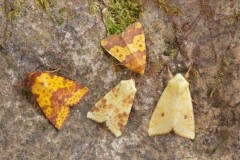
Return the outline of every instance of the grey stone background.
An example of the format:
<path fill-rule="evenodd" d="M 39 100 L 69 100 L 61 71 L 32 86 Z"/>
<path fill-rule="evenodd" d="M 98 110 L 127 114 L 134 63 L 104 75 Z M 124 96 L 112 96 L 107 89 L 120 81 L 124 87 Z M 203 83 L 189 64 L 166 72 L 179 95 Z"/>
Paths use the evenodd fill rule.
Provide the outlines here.
<path fill-rule="evenodd" d="M 169 1 L 172 6 L 178 6 L 181 10 L 181 14 L 177 16 L 168 15 L 154 0 L 143 0 L 143 10 L 140 20 L 144 28 L 148 53 L 146 72 L 143 77 L 129 71 L 124 67 L 117 65 L 119 63 L 105 52 L 100 45 L 100 41 L 105 35 L 105 29 L 102 19 L 101 10 L 105 5 L 100 1 L 95 1 L 95 5 L 100 9 L 94 13 L 89 12 L 88 0 L 68 0 L 51 1 L 48 11 L 45 11 L 32 0 L 17 0 L 23 4 L 20 8 L 13 5 L 14 0 L 0 0 L 0 121 L 0 159 L 109 159 L 124 160 L 131 159 L 135 160 L 142 159 L 223 159 L 235 160 L 240 159 L 240 47 L 240 0 L 190 0 L 186 1 L 176 0 Z M 149 120 L 159 98 L 168 81 L 168 75 L 166 71 L 166 65 L 170 66 L 173 73 L 185 73 L 192 61 L 194 69 L 190 73 L 189 81 L 191 85 L 191 93 L 195 102 L 194 111 L 196 131 L 196 137 L 194 141 L 180 137 L 172 133 L 160 136 L 150 137 L 147 134 Z M 27 87 L 15 87 L 14 85 L 25 80 L 27 72 L 53 70 L 61 67 L 57 74 L 74 80 L 88 86 L 92 90 L 84 101 L 71 109 L 70 117 L 61 131 L 57 131 L 44 116 Z M 116 138 L 109 132 L 104 124 L 99 124 L 86 118 L 86 114 L 91 107 L 114 86 L 121 80 L 134 78 L 138 90 L 126 129 L 121 138 Z M 169 48 L 175 48 L 177 54 L 173 57 L 163 55 Z M 221 68 L 223 56 L 228 64 Z M 11 17 L 7 15 L 15 9 L 16 15 Z M 209 96 L 213 87 L 217 86 L 213 96 Z M 64 22 L 58 26 L 57 21 L 62 18 Z M 64 15 L 59 13 L 64 7 Z M 46 14 L 51 13 L 52 18 Z"/>

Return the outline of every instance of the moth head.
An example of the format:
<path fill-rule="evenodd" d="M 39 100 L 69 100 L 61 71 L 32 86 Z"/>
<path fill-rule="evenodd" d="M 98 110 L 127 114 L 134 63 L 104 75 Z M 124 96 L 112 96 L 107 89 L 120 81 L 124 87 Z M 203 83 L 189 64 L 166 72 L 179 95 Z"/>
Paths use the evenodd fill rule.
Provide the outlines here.
<path fill-rule="evenodd" d="M 186 79 L 182 76 L 183 75 L 179 73 L 177 74 L 172 78 L 175 78 L 176 81 L 180 83 L 184 83 L 187 82 Z"/>
<path fill-rule="evenodd" d="M 179 73 L 175 75 L 169 82 L 170 85 L 173 86 L 180 88 L 182 87 L 180 86 L 188 86 L 189 84 L 184 77 L 185 76 L 183 76 Z"/>
<path fill-rule="evenodd" d="M 27 74 L 27 84 L 30 88 L 32 86 L 36 78 L 37 77 L 42 73 L 40 72 L 31 72 Z"/>
<path fill-rule="evenodd" d="M 120 84 L 122 87 L 123 88 L 125 89 L 123 90 L 129 90 L 135 92 L 136 92 L 135 82 L 134 79 L 130 79 L 128 80 L 122 80 L 120 83 Z"/>

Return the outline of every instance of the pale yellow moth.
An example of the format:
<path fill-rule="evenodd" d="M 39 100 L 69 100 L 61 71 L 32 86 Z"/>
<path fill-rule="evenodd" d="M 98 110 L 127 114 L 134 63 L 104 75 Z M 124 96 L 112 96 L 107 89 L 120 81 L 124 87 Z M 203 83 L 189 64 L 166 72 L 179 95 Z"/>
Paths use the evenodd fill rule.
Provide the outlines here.
<path fill-rule="evenodd" d="M 91 111 L 88 112 L 87 117 L 99 123 L 106 122 L 106 125 L 111 132 L 117 137 L 121 136 L 122 133 L 127 123 L 129 115 L 130 112 L 132 107 L 135 94 L 136 92 L 135 83 L 136 82 L 132 79 L 128 80 L 123 80 L 116 86 L 110 91 L 92 107 Z"/>
<path fill-rule="evenodd" d="M 148 134 L 151 136 L 162 134 L 165 134 L 171 132 L 172 130 L 177 134 L 181 136 L 186 138 L 193 139 L 195 138 L 195 134 L 194 129 L 195 131 L 194 118 L 193 109 L 191 95 L 190 96 L 189 84 L 186 80 L 181 74 L 177 74 L 171 79 L 170 79 L 166 88 L 162 94 L 159 100 L 151 118 L 149 126 Z"/>

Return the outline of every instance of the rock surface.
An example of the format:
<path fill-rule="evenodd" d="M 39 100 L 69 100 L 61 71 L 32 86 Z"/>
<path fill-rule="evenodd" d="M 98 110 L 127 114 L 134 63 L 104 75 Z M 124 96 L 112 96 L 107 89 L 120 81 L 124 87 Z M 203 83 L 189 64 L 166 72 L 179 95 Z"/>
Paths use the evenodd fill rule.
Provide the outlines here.
<path fill-rule="evenodd" d="M 196 0 L 182 1 L 172 0 L 170 5 L 179 7 L 182 12 L 178 15 L 170 15 L 159 6 L 156 1 L 143 1 L 143 10 L 140 21 L 144 27 L 148 52 L 148 62 L 145 75 L 141 76 L 130 72 L 122 66 L 114 66 L 119 63 L 105 52 L 100 45 L 100 41 L 105 35 L 105 30 L 100 11 L 104 5 L 100 1 L 96 1 L 100 10 L 95 13 L 90 13 L 87 0 L 75 1 L 52 1 L 48 10 L 44 10 L 33 1 L 27 0 L 0 0 L 0 129 L 0 159 L 116 159 L 131 160 L 146 159 L 230 159 L 240 159 L 240 43 L 240 0 Z M 194 141 L 180 137 L 172 133 L 160 136 L 150 137 L 147 134 L 149 120 L 159 98 L 167 83 L 168 77 L 166 65 L 170 66 L 171 70 L 174 74 L 179 72 L 185 73 L 192 62 L 194 67 L 190 74 L 189 81 L 191 85 L 191 93 L 195 102 L 194 109 L 196 132 L 196 137 Z M 82 102 L 71 109 L 70 117 L 61 131 L 57 131 L 44 116 L 41 110 L 34 100 L 27 87 L 14 86 L 25 80 L 27 72 L 53 70 L 61 67 L 58 74 L 87 85 L 91 90 L 90 94 Z M 115 138 L 107 129 L 105 125 L 99 124 L 86 118 L 87 112 L 98 100 L 123 79 L 135 78 L 138 90 L 126 129 L 121 138 Z M 176 54 L 172 57 L 164 54 L 170 48 L 176 48 Z M 227 62 L 226 66 L 221 68 L 223 56 Z M 22 3 L 21 7 L 13 6 L 14 1 Z M 17 11 L 15 17 L 10 15 L 13 10 Z M 214 87 L 216 92 L 209 96 Z M 60 25 L 59 19 L 63 20 Z"/>

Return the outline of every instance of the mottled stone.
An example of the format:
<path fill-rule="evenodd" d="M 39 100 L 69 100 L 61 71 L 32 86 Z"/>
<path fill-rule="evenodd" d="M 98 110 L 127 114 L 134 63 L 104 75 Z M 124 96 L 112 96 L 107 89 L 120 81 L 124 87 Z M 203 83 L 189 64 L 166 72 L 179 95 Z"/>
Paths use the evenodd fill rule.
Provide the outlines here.
<path fill-rule="evenodd" d="M 164 159 L 169 160 L 182 159 L 240 159 L 240 86 L 239 82 L 240 76 L 240 15 L 240 7 L 239 0 L 211 0 L 167 1 L 172 6 L 178 6 L 181 10 L 180 15 L 172 16 L 167 13 L 154 1 L 143 0 L 143 10 L 140 20 L 144 28 L 148 53 L 146 70 L 143 76 L 132 73 L 122 66 L 102 49 L 99 41 L 105 37 L 105 30 L 100 11 L 90 14 L 87 0 L 77 1 L 51 1 L 49 11 L 52 15 L 53 20 L 33 1 L 27 0 L 16 17 L 9 18 L 5 15 L 15 9 L 9 4 L 14 1 L 0 0 L 0 121 L 0 159 L 98 159 L 115 160 Z M 173 73 L 185 73 L 192 62 L 195 72 L 190 72 L 189 80 L 194 101 L 194 111 L 196 131 L 196 139 L 192 141 L 178 136 L 173 133 L 160 136 L 151 137 L 147 135 L 148 126 L 151 115 L 169 79 L 166 69 L 167 64 Z M 88 86 L 91 91 L 83 102 L 71 108 L 69 120 L 64 124 L 62 131 L 58 131 L 52 126 L 36 103 L 26 86 L 13 86 L 25 80 L 27 72 L 36 71 L 54 70 L 60 67 L 58 74 Z M 87 113 L 97 101 L 122 80 L 134 78 L 138 90 L 126 129 L 121 137 L 117 138 L 109 132 L 104 124 L 99 124 L 86 118 Z M 223 54 L 229 63 L 222 72 L 223 76 L 216 90 L 211 98 L 209 96 L 212 89 L 215 85 L 216 77 L 220 67 Z M 59 17 L 59 11 L 64 8 L 63 23 L 59 26 L 56 21 Z M 176 54 L 171 57 L 163 54 L 170 48 L 176 49 Z M 102 9 L 101 1 L 96 1 Z"/>

